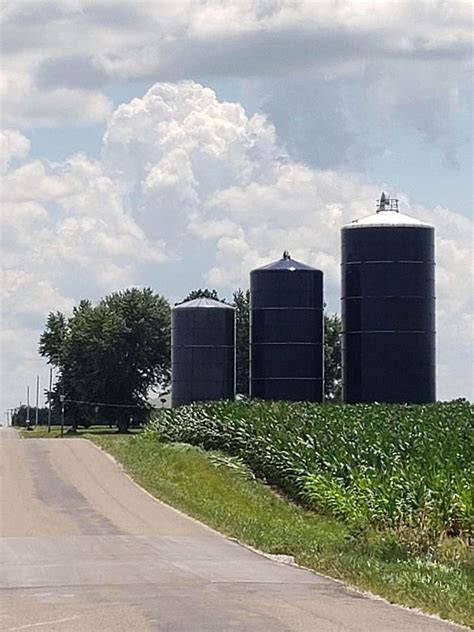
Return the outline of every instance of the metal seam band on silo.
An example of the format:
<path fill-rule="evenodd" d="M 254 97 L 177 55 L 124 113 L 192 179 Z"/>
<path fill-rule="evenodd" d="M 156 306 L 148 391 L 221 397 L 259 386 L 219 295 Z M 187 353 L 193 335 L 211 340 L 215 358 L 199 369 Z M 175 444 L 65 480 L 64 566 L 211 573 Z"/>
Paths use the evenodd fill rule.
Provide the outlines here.
<path fill-rule="evenodd" d="M 262 399 L 300 401 L 322 401 L 323 395 L 323 289 L 322 272 L 294 260 L 285 252 L 282 259 L 252 271 L 250 275 L 250 392 L 252 397 Z"/>
<path fill-rule="evenodd" d="M 235 309 L 231 306 L 208 298 L 200 298 L 175 306 L 172 311 L 171 349 L 172 378 L 171 383 L 172 405 L 176 406 L 193 402 L 223 399 L 233 399 L 235 394 Z"/>
<path fill-rule="evenodd" d="M 347 403 L 366 402 L 419 403 L 434 401 L 436 396 L 435 365 L 435 292 L 434 227 L 399 213 L 397 201 L 387 199 L 383 193 L 376 214 L 344 226 L 341 231 L 342 321 L 343 397 Z"/>

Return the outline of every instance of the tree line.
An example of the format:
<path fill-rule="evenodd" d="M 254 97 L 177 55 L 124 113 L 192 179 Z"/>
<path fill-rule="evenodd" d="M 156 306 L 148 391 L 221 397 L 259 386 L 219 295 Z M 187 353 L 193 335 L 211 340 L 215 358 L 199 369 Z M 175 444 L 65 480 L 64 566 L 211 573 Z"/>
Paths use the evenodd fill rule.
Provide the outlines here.
<path fill-rule="evenodd" d="M 29 406 L 23 404 L 14 411 L 12 415 L 12 426 L 26 426 L 28 419 L 31 425 L 33 425 L 36 419 L 36 406 Z M 38 407 L 38 425 L 47 425 L 49 411 L 47 407 Z M 58 411 L 51 411 L 51 423 L 56 424 L 60 423 L 60 416 Z"/>
<path fill-rule="evenodd" d="M 54 411 L 59 411 L 64 401 L 67 423 L 75 427 L 95 423 L 117 423 L 119 429 L 126 429 L 131 422 L 140 423 L 146 419 L 150 408 L 148 397 L 151 389 L 168 390 L 171 374 L 171 306 L 167 300 L 149 288 L 141 289 L 134 288 L 110 294 L 94 305 L 88 300 L 82 300 L 69 317 L 60 312 L 50 313 L 39 342 L 39 353 L 57 369 L 57 380 L 51 393 L 46 392 Z M 248 396 L 249 360 L 249 290 L 237 289 L 230 300 L 236 311 L 236 392 Z M 325 395 L 328 400 L 339 401 L 341 379 L 340 318 L 336 314 L 325 316 Z M 182 302 L 203 297 L 225 302 L 214 289 L 198 289 L 189 293 Z"/>

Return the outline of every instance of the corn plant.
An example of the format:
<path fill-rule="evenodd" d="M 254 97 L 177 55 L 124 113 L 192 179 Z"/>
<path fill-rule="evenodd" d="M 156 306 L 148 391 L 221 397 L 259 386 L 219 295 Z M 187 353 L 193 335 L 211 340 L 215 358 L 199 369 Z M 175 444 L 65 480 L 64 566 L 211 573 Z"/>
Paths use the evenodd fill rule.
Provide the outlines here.
<path fill-rule="evenodd" d="M 469 542 L 473 533 L 474 436 L 473 432 L 474 406 L 463 401 L 413 406 L 385 405 L 323 405 L 304 403 L 267 402 L 245 400 L 236 402 L 215 402 L 196 404 L 157 413 L 148 430 L 169 441 L 190 443 L 207 449 L 220 450 L 243 461 L 253 472 L 316 510 L 355 524 L 394 529 L 425 550 L 435 548 L 437 542 L 446 537 L 459 536 Z"/>

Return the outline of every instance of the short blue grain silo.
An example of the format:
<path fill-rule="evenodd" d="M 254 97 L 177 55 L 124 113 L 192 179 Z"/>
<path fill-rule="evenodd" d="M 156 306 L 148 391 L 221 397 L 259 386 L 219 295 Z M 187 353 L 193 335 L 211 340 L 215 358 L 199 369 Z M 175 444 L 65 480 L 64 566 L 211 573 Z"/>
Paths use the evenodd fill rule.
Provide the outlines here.
<path fill-rule="evenodd" d="M 209 298 L 198 298 L 175 306 L 172 310 L 171 351 L 171 366 L 172 376 L 171 383 L 172 405 L 176 406 L 198 401 L 233 399 L 235 395 L 235 309 L 231 306 Z"/>

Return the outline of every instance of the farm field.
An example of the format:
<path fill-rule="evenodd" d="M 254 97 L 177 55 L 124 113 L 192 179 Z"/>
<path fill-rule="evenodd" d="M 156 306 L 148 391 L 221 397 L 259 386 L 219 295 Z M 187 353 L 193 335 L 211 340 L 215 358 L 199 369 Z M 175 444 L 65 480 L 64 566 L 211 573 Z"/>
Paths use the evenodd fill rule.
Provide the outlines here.
<path fill-rule="evenodd" d="M 394 532 L 410 552 L 434 556 L 447 555 L 455 540 L 460 547 L 472 539 L 474 514 L 473 488 L 474 472 L 474 406 L 459 402 L 421 406 L 368 405 L 319 405 L 245 401 L 199 404 L 164 412 L 156 416 L 154 426 L 163 438 L 220 450 L 242 459 L 255 474 L 311 508 L 361 528 L 370 527 Z"/>
<path fill-rule="evenodd" d="M 256 478 L 266 482 L 290 502 L 295 499 L 304 512 L 305 519 L 325 525 L 317 535 L 299 538 L 291 526 L 279 549 L 269 544 L 264 532 L 273 531 L 273 526 L 261 526 L 262 532 L 249 536 L 248 527 L 243 539 L 265 550 L 294 554 L 298 562 L 403 604 L 415 606 L 472 626 L 474 618 L 469 596 L 474 589 L 473 522 L 474 407 L 464 401 L 421 406 L 361 405 L 354 406 L 253 402 L 245 400 L 238 402 L 203 403 L 159 412 L 145 434 L 155 433 L 160 440 L 191 444 L 208 451 L 218 450 L 227 455 L 233 468 L 246 467 Z"/>

